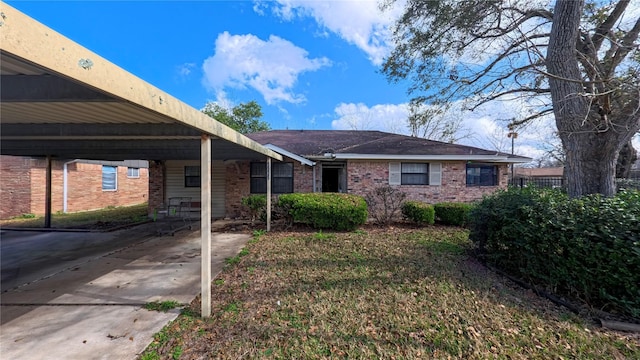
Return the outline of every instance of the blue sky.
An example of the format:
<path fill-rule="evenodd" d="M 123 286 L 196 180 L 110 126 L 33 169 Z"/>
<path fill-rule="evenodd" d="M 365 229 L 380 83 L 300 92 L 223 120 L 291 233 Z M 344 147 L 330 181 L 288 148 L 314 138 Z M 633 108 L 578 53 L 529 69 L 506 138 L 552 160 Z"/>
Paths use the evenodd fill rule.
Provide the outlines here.
<path fill-rule="evenodd" d="M 375 2 L 325 2 L 329 12 L 341 12 L 361 8 L 375 11 L 375 16 L 365 17 L 342 32 L 324 25 L 322 15 L 310 15 L 311 8 L 297 7 L 289 9 L 277 3 L 259 3 L 251 1 L 202 1 L 188 2 L 166 1 L 68 1 L 64 2 L 6 1 L 12 6 L 194 107 L 201 108 L 210 100 L 228 101 L 233 104 L 254 100 L 260 103 L 265 114 L 264 118 L 274 129 L 332 129 L 332 121 L 341 118 L 336 109 L 342 104 L 363 104 L 368 107 L 380 104 L 402 104 L 407 98 L 404 85 L 390 85 L 378 71 L 381 58 L 371 40 L 373 30 L 379 20 Z M 358 36 L 369 39 L 370 47 L 358 46 L 353 39 Z M 352 16 L 342 13 L 345 21 Z"/>
<path fill-rule="evenodd" d="M 216 101 L 226 106 L 256 100 L 262 107 L 265 120 L 275 129 L 344 129 L 379 130 L 407 134 L 407 84 L 390 84 L 380 72 L 380 65 L 392 47 L 389 37 L 389 28 L 400 12 L 399 8 L 381 14 L 375 0 L 338 1 L 280 0 L 272 1 L 245 0 L 233 1 L 5 1 L 10 5 L 199 110 L 209 101 Z M 506 121 L 525 109 L 516 102 L 496 101 L 477 111 L 450 113 L 464 119 L 464 132 L 469 135 L 459 143 L 510 152 L 511 141 L 506 137 Z M 516 143 L 516 154 L 538 157 L 552 145 L 553 120 L 548 120 L 521 132 Z"/>

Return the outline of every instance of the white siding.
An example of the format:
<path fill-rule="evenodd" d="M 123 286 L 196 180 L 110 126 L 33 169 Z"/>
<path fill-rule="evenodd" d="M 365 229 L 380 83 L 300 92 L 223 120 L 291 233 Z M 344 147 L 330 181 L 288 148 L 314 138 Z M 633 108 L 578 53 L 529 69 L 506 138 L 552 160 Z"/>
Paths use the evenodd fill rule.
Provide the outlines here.
<path fill-rule="evenodd" d="M 193 202 L 200 202 L 201 197 L 200 192 L 200 187 L 184 187 L 184 166 L 200 166 L 200 162 L 197 160 L 182 161 L 178 160 L 171 160 L 166 162 L 166 193 L 167 199 L 173 197 L 191 197 Z M 215 218 L 220 218 L 225 216 L 225 168 L 222 161 L 217 160 L 212 162 L 212 216 Z"/>
<path fill-rule="evenodd" d="M 225 177 L 226 173 L 225 168 L 223 161 L 219 160 L 212 160 L 212 216 L 215 218 L 223 218 L 225 215 Z"/>

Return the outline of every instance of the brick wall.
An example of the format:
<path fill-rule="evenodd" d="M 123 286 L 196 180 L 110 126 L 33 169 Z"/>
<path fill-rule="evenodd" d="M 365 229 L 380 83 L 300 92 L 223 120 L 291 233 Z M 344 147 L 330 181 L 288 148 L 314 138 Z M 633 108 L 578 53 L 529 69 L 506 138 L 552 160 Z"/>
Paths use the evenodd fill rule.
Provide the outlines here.
<path fill-rule="evenodd" d="M 499 186 L 477 187 L 466 187 L 466 162 L 442 162 L 442 182 L 440 186 L 427 186 L 401 185 L 395 186 L 407 194 L 408 199 L 431 203 L 446 202 L 470 202 L 482 198 L 484 194 L 489 194 L 500 188 L 506 187 L 508 182 L 508 173 L 507 165 L 499 165 Z M 349 161 L 347 165 L 348 170 L 347 184 L 349 193 L 364 196 L 378 186 L 388 185 L 389 169 L 389 161 Z"/>
<path fill-rule="evenodd" d="M 248 213 L 241 204 L 241 199 L 249 195 L 250 193 L 250 161 L 236 161 L 234 162 L 229 162 L 226 166 L 225 201 L 225 211 L 226 217 L 233 218 L 243 218 L 248 217 Z"/>
<path fill-rule="evenodd" d="M 148 214 L 152 216 L 155 210 L 161 208 L 165 201 L 165 163 L 162 161 L 149 161 L 148 202 Z"/>
<path fill-rule="evenodd" d="M 103 208 L 109 206 L 128 206 L 142 203 L 147 201 L 148 197 L 149 175 L 148 169 L 144 168 L 139 168 L 139 178 L 129 178 L 127 175 L 127 167 L 121 166 L 117 167 L 117 189 L 113 191 L 102 190 L 102 165 L 77 163 L 69 165 L 68 172 L 68 201 L 67 199 L 68 212 L 73 212 Z"/>
<path fill-rule="evenodd" d="M 27 158 L 10 156 L 0 156 L 0 219 L 4 219 L 26 214 L 31 212 L 30 205 L 31 187 L 25 185 L 30 183 L 30 167 L 31 159 Z"/>
<path fill-rule="evenodd" d="M 67 188 L 68 192 L 67 201 L 67 212 L 74 212 L 98 209 L 110 206 L 125 206 L 139 204 L 147 201 L 148 193 L 149 175 L 147 168 L 139 168 L 139 178 L 127 178 L 127 167 L 119 166 L 117 173 L 117 191 L 102 191 L 102 165 L 79 163 L 70 163 L 67 167 Z M 45 211 L 46 183 L 46 159 L 37 159 L 3 156 L 0 180 L 0 187 L 2 191 L 0 197 L 2 211 L 0 218 L 7 218 L 26 213 L 32 213 L 38 215 L 43 215 Z M 52 212 L 64 211 L 64 180 L 63 169 L 65 160 L 52 160 Z"/>

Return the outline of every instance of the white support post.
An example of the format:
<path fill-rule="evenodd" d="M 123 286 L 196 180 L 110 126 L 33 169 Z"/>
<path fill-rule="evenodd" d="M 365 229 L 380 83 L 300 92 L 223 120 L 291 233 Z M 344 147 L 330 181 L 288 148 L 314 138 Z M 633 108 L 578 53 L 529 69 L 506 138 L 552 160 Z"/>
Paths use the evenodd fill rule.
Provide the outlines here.
<path fill-rule="evenodd" d="M 211 226 L 211 139 L 209 135 L 203 134 L 201 138 L 201 317 L 206 318 L 211 316 Z"/>
<path fill-rule="evenodd" d="M 266 179 L 267 183 L 266 186 L 267 187 L 266 192 L 266 202 L 267 200 L 266 207 L 267 221 L 266 228 L 267 232 L 269 232 L 271 227 L 271 173 L 272 169 L 271 168 L 272 162 L 270 157 L 267 157 L 267 170 Z"/>

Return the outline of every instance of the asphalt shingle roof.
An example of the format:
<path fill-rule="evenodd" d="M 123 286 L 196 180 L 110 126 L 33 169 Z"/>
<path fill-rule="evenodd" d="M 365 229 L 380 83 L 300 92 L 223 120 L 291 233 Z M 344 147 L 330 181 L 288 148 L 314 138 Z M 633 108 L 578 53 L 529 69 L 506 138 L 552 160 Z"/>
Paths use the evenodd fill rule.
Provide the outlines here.
<path fill-rule="evenodd" d="M 274 130 L 249 134 L 247 136 L 263 145 L 272 144 L 295 154 L 307 157 L 317 157 L 329 152 L 336 154 L 356 154 L 413 155 L 495 155 L 512 157 L 513 155 L 469 146 L 447 143 L 402 135 L 376 131 L 340 130 Z"/>

